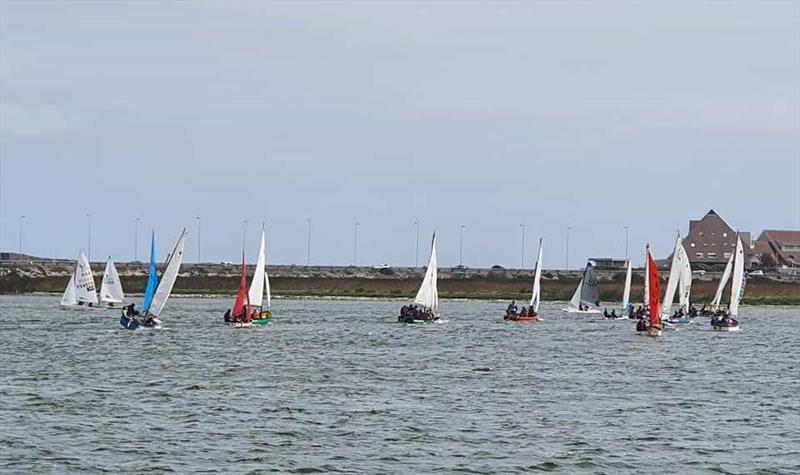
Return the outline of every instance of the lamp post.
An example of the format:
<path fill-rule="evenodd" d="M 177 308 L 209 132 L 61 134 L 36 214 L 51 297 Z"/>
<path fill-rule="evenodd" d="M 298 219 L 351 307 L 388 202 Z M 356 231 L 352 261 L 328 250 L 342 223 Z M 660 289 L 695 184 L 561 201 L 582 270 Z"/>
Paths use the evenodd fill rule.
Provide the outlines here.
<path fill-rule="evenodd" d="M 24 215 L 20 215 L 19 218 L 19 253 L 22 254 L 23 252 L 23 225 L 24 219 L 27 217 Z"/>
<path fill-rule="evenodd" d="M 248 220 L 243 220 L 243 244 L 242 249 L 244 250 L 246 247 L 246 231 Z"/>
<path fill-rule="evenodd" d="M 566 253 L 565 264 L 566 270 L 569 270 L 569 242 L 570 232 L 572 228 L 573 227 L 569 226 L 566 229 Z"/>
<path fill-rule="evenodd" d="M 415 268 L 419 267 L 418 266 L 419 248 L 419 223 L 418 221 L 414 221 L 414 223 L 416 227 L 416 237 L 415 258 Z"/>
<path fill-rule="evenodd" d="M 525 223 L 521 223 L 519 226 L 521 227 L 522 233 L 521 254 L 521 264 L 520 269 L 524 268 L 525 246 Z"/>
<path fill-rule="evenodd" d="M 626 225 L 624 226 L 625 232 L 625 255 L 626 261 L 628 258 L 628 254 L 629 232 L 629 227 L 630 226 Z"/>
<path fill-rule="evenodd" d="M 197 224 L 197 260 L 196 258 L 198 265 L 201 261 L 201 216 L 197 214 L 196 218 Z"/>
<path fill-rule="evenodd" d="M 460 224 L 460 241 L 459 262 L 459 267 L 463 267 L 463 232 L 466 227 L 467 226 L 462 224 L 461 226 Z"/>
<path fill-rule="evenodd" d="M 138 262 L 138 226 L 140 219 L 139 217 L 135 217 L 134 236 L 134 262 Z"/>
<path fill-rule="evenodd" d="M 86 217 L 88 218 L 88 259 L 90 263 L 91 261 L 91 214 L 86 213 Z"/>
<path fill-rule="evenodd" d="M 311 219 L 307 217 L 307 267 L 310 267 L 310 259 L 311 239 Z"/>
<path fill-rule="evenodd" d="M 353 266 L 356 267 L 357 265 L 357 244 L 358 232 L 358 228 L 360 224 L 359 222 L 355 222 L 354 229 L 354 249 Z"/>

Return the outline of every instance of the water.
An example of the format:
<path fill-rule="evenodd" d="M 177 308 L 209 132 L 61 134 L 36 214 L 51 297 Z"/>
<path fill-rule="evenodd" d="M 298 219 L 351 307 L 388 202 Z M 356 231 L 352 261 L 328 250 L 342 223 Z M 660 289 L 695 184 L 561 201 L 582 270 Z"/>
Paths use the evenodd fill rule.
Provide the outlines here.
<path fill-rule="evenodd" d="M 526 471 L 585 473 L 797 473 L 800 469 L 799 312 L 796 308 L 744 307 L 741 333 L 714 333 L 703 323 L 656 339 L 635 335 L 630 322 L 562 314 L 556 305 L 542 305 L 545 322 L 531 325 L 502 323 L 503 302 L 445 302 L 440 309 L 449 323 L 411 326 L 394 324 L 399 302 L 361 301 L 276 300 L 274 324 L 262 329 L 232 329 L 219 324 L 229 300 L 172 298 L 164 314 L 165 330 L 131 332 L 118 329 L 116 311 L 85 313 L 57 309 L 58 297 L 1 297 L 0 314 L 0 473 L 208 471 L 226 473 L 290 472 L 412 473 L 429 472 L 512 473 Z"/>

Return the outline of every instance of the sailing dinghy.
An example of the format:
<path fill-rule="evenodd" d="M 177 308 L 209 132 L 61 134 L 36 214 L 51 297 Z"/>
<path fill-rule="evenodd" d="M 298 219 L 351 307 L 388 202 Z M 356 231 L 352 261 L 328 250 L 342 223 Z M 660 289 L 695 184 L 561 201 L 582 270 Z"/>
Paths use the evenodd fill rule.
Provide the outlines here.
<path fill-rule="evenodd" d="M 75 309 L 99 308 L 94 279 L 89 262 L 83 251 L 80 251 L 76 262 L 76 266 L 71 276 L 60 302 L 61 307 Z"/>
<path fill-rule="evenodd" d="M 155 262 L 156 249 L 154 231 L 151 236 L 151 243 L 149 273 L 141 313 L 133 310 L 133 305 L 123 308 L 119 326 L 129 330 L 135 330 L 141 327 L 160 329 L 162 321 L 158 318 L 163 310 L 174 286 L 183 259 L 186 231 L 184 227 L 172 251 L 169 255 L 164 271 L 159 282 Z"/>
<path fill-rule="evenodd" d="M 685 324 L 691 322 L 690 315 L 690 293 L 692 281 L 692 272 L 688 256 L 682 243 L 681 237 L 677 236 L 665 294 L 662 309 L 662 319 L 665 323 L 676 324 Z M 676 292 L 678 292 L 679 304 L 677 312 L 673 315 L 672 312 L 672 304 Z"/>
<path fill-rule="evenodd" d="M 254 316 L 252 320 L 253 324 L 258 326 L 268 324 L 271 319 L 271 292 L 269 278 L 266 269 L 266 242 L 264 225 L 262 223 L 262 233 L 258 259 L 248 294 L 251 308 L 251 315 L 253 315 L 253 310 L 255 310 Z M 263 304 L 266 297 L 266 308 Z"/>
<path fill-rule="evenodd" d="M 570 313 L 589 314 L 602 313 L 599 309 L 600 303 L 597 276 L 592 262 L 588 262 L 583 275 L 570 302 L 570 306 L 563 309 L 565 311 Z"/>
<path fill-rule="evenodd" d="M 659 305 L 660 284 L 656 265 L 650 250 L 649 244 L 647 244 L 646 249 L 645 284 L 644 300 L 646 303 L 647 309 L 645 313 L 646 318 L 638 321 L 636 327 L 636 331 L 640 334 L 645 334 L 652 337 L 661 336 L 662 332 L 661 317 Z"/>
<path fill-rule="evenodd" d="M 100 301 L 107 308 L 115 308 L 121 306 L 125 300 L 124 294 L 119 276 L 110 255 L 105 268 L 101 285 L 100 294 Z"/>
<path fill-rule="evenodd" d="M 617 319 L 635 318 L 632 315 L 632 307 L 630 303 L 630 296 L 632 277 L 632 264 L 630 259 L 628 259 L 624 287 L 623 292 L 623 296 L 620 315 Z"/>
<path fill-rule="evenodd" d="M 403 307 L 398 318 L 398 323 L 428 323 L 439 321 L 438 306 L 439 301 L 437 284 L 438 276 L 436 246 L 436 235 L 434 231 L 432 239 L 430 258 L 427 267 L 423 281 L 412 304 L 408 306 Z"/>
<path fill-rule="evenodd" d="M 523 307 L 522 313 L 509 313 L 508 311 L 504 317 L 505 320 L 519 322 L 538 322 L 543 320 L 538 315 L 538 310 L 540 302 L 541 286 L 540 284 L 542 268 L 542 254 L 543 250 L 542 243 L 542 238 L 540 238 L 539 245 L 539 250 L 535 268 L 532 292 L 532 296 L 530 302 L 530 308 L 528 311 Z"/>
<path fill-rule="evenodd" d="M 744 292 L 745 283 L 744 264 L 744 250 L 741 240 L 737 234 L 736 249 L 733 258 L 732 280 L 730 301 L 728 311 L 712 318 L 711 323 L 713 329 L 717 331 L 724 331 L 728 332 L 739 331 L 739 321 L 738 321 L 740 301 Z"/>
<path fill-rule="evenodd" d="M 243 250 L 242 255 L 241 273 L 239 289 L 236 296 L 232 310 L 227 311 L 224 316 L 224 321 L 229 325 L 238 328 L 253 327 L 251 315 L 250 300 L 246 282 L 246 268 L 244 252 Z"/>

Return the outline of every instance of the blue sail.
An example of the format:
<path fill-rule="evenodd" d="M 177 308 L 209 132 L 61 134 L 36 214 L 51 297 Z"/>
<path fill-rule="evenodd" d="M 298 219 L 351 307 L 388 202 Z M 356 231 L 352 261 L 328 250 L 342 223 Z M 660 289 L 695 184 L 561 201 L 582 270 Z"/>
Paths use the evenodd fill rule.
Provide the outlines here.
<path fill-rule="evenodd" d="M 152 303 L 153 297 L 155 293 L 158 282 L 156 271 L 155 258 L 155 243 L 154 230 L 151 237 L 151 246 L 150 255 L 149 274 L 145 292 L 142 312 L 148 312 Z"/>

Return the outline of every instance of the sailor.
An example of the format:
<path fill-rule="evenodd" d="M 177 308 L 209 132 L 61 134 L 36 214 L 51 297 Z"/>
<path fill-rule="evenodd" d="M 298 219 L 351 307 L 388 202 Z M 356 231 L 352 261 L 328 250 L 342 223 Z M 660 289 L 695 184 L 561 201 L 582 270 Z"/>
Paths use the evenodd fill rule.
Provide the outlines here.
<path fill-rule="evenodd" d="M 611 316 L 608 311 L 605 307 L 603 313 L 605 318 L 611 318 Z"/>
<path fill-rule="evenodd" d="M 612 309 L 611 316 L 610 314 L 611 318 L 617 318 L 617 316 L 615 310 L 616 309 Z"/>
<path fill-rule="evenodd" d="M 231 309 L 229 309 L 225 312 L 224 316 L 224 320 L 226 323 L 231 321 Z"/>
<path fill-rule="evenodd" d="M 512 302 L 507 308 L 507 309 L 506 313 L 509 315 L 514 315 L 516 314 L 518 309 L 515 303 L 516 302 L 512 300 Z"/>
<path fill-rule="evenodd" d="M 530 306 L 528 313 L 529 316 L 537 316 L 537 312 L 535 310 L 534 306 Z"/>
<path fill-rule="evenodd" d="M 528 316 L 528 312 L 527 307 L 523 306 L 521 310 L 520 315 L 522 317 L 526 317 Z"/>

